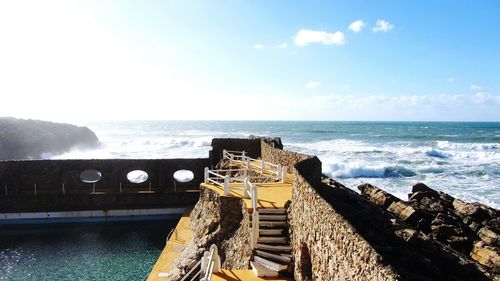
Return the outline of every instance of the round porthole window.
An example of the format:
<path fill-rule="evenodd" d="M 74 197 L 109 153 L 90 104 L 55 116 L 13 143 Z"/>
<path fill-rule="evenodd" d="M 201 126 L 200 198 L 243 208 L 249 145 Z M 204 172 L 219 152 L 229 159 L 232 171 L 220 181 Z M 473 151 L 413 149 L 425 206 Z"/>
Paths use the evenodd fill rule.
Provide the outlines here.
<path fill-rule="evenodd" d="M 177 170 L 173 175 L 174 179 L 178 182 L 184 183 L 193 180 L 194 176 L 193 172 L 189 170 Z"/>
<path fill-rule="evenodd" d="M 87 183 L 95 183 L 101 180 L 102 176 L 101 172 L 97 170 L 93 169 L 89 169 L 82 171 L 80 174 L 80 178 L 82 182 Z"/>
<path fill-rule="evenodd" d="M 142 183 L 148 180 L 148 175 L 145 171 L 139 170 L 132 170 L 134 171 L 130 171 L 127 175 L 127 178 L 130 182 L 135 183 Z"/>

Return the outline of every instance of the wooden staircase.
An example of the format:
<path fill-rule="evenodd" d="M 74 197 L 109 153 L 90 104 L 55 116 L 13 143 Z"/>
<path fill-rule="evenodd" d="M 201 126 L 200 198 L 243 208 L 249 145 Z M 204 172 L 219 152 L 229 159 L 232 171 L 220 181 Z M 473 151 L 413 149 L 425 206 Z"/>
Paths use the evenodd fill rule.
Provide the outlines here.
<path fill-rule="evenodd" d="M 289 240 L 287 228 L 287 218 L 285 209 L 278 209 L 267 208 L 263 209 L 259 209 L 259 237 L 254 249 L 253 259 L 250 263 L 253 271 L 258 277 L 275 277 L 279 275 L 279 272 L 287 270 L 291 262 L 292 257 L 291 253 L 292 249 L 289 243 Z"/>

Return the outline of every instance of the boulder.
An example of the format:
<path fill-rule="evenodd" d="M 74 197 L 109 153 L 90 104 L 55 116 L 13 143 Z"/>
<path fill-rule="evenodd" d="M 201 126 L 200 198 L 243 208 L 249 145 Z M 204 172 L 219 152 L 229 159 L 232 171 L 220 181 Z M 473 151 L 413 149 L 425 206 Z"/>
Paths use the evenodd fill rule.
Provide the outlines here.
<path fill-rule="evenodd" d="M 411 224 L 416 225 L 422 217 L 421 213 L 417 210 L 408 204 L 402 201 L 394 201 L 388 206 L 387 210 L 404 221 Z"/>
<path fill-rule="evenodd" d="M 471 258 L 475 260 L 482 265 L 490 269 L 497 274 L 500 273 L 500 251 L 498 247 L 489 246 L 482 241 L 475 243 L 473 248 L 470 254 Z"/>
<path fill-rule="evenodd" d="M 358 188 L 361 192 L 362 196 L 366 198 L 373 203 L 385 209 L 386 209 L 394 202 L 400 201 L 400 199 L 370 184 L 364 184 L 359 186 L 358 187 Z"/>
<path fill-rule="evenodd" d="M 414 185 L 413 185 L 412 189 L 412 193 L 419 192 L 434 192 L 436 191 L 430 188 L 426 185 L 424 183 L 420 183 L 420 182 Z"/>
<path fill-rule="evenodd" d="M 500 246 L 500 235 L 489 228 L 485 226 L 486 227 L 482 227 L 477 233 L 481 240 L 487 244 L 493 246 Z"/>
<path fill-rule="evenodd" d="M 478 203 L 468 203 L 463 201 L 459 199 L 455 199 L 452 203 L 456 214 L 461 217 L 470 216 L 473 220 L 477 222 L 481 222 L 493 219 L 494 215 L 494 211 L 490 211 L 488 207 Z"/>

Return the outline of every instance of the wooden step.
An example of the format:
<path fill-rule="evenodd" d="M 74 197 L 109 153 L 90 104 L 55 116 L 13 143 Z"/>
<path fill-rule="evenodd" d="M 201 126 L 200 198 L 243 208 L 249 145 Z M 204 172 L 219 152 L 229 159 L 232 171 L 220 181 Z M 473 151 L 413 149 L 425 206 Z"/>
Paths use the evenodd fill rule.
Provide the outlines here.
<path fill-rule="evenodd" d="M 270 228 L 277 227 L 282 227 L 286 225 L 287 224 L 286 221 L 260 221 L 259 223 L 259 227 L 266 227 Z"/>
<path fill-rule="evenodd" d="M 289 264 L 291 261 L 291 257 L 281 255 L 268 252 L 261 250 L 256 250 L 256 255 L 272 260 L 277 261 L 281 263 L 284 263 Z"/>
<path fill-rule="evenodd" d="M 287 238 L 287 237 L 280 236 L 280 237 L 267 236 L 263 236 L 258 238 L 258 243 L 273 244 L 284 244 L 288 243 Z"/>
<path fill-rule="evenodd" d="M 273 215 L 269 215 L 265 214 L 267 215 L 259 215 L 259 221 L 286 221 L 287 219 L 286 215 L 277 215 L 271 214 Z"/>
<path fill-rule="evenodd" d="M 284 209 L 265 208 L 263 209 L 258 209 L 259 214 L 286 214 L 286 210 Z"/>
<path fill-rule="evenodd" d="M 283 235 L 284 230 L 282 229 L 259 229 L 259 235 L 264 236 L 279 236 Z"/>
<path fill-rule="evenodd" d="M 256 249 L 269 251 L 276 252 L 280 252 L 291 253 L 292 249 L 293 248 L 289 245 L 271 245 L 259 243 L 257 243 L 255 247 Z"/>
<path fill-rule="evenodd" d="M 259 214 L 259 221 L 264 221 L 262 220 L 269 221 L 285 221 L 287 220 L 287 216 L 283 214 Z M 250 221 L 252 221 L 254 216 L 250 215 L 249 218 Z"/>
<path fill-rule="evenodd" d="M 258 256 L 254 256 L 254 261 L 269 269 L 276 271 L 280 271 L 285 270 L 288 268 L 288 264 L 284 264 L 277 262 L 272 261 L 268 259 Z"/>
<path fill-rule="evenodd" d="M 256 276 L 261 277 L 277 277 L 279 273 L 264 266 L 259 263 L 252 261 L 250 261 L 250 262 L 252 269 L 252 270 Z"/>

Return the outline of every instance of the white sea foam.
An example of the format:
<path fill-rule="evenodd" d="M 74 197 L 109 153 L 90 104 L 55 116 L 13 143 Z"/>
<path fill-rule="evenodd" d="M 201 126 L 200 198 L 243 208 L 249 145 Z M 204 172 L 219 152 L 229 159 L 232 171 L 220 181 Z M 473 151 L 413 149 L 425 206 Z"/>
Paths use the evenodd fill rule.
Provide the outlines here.
<path fill-rule="evenodd" d="M 356 186 L 364 182 L 370 182 L 404 199 L 414 183 L 421 181 L 436 189 L 465 200 L 479 201 L 498 208 L 500 204 L 500 143 L 491 142 L 485 143 L 398 139 L 386 140 L 386 134 L 372 134 L 371 137 L 381 137 L 381 140 L 365 138 L 363 132 L 351 133 L 352 139 L 343 135 L 337 138 L 328 136 L 332 130 L 327 130 L 323 133 L 308 134 L 306 126 L 303 131 L 294 127 L 291 134 L 280 135 L 288 129 L 281 128 L 279 132 L 271 127 L 260 126 L 258 130 L 253 130 L 242 125 L 227 128 L 224 124 L 209 128 L 192 126 L 185 128 L 178 126 L 171 130 L 166 126 L 143 125 L 129 128 L 125 125 L 119 126 L 102 126 L 94 129 L 103 144 L 101 148 L 91 151 L 74 151 L 54 157 L 59 159 L 78 158 L 86 159 L 93 158 L 99 159 L 108 158 L 185 158 L 208 157 L 212 137 L 246 137 L 250 135 L 259 135 L 282 136 L 285 149 L 319 156 L 323 164 L 323 173 L 338 179 L 346 185 L 356 190 Z M 450 138 L 457 135 L 448 134 Z"/>

